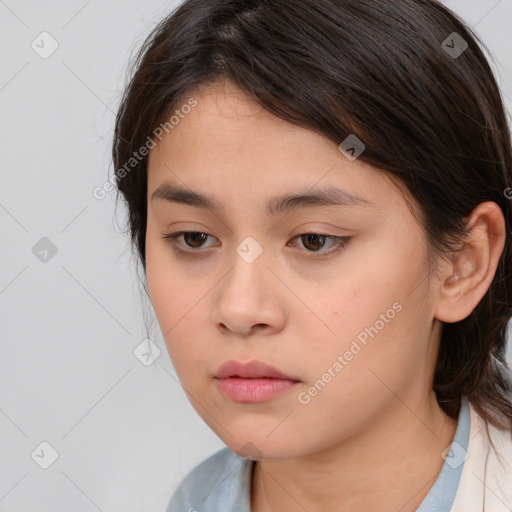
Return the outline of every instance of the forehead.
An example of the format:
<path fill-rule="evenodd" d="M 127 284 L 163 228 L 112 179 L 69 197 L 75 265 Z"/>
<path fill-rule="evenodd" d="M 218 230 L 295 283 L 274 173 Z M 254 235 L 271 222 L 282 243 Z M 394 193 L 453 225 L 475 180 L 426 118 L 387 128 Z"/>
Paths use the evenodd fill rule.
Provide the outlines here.
<path fill-rule="evenodd" d="M 263 196 L 267 197 L 297 190 L 313 189 L 317 187 L 341 187 L 348 192 L 377 204 L 397 193 L 396 187 L 391 183 L 386 173 L 367 164 L 361 160 L 349 161 L 339 150 L 337 144 L 315 131 L 292 124 L 274 115 L 252 100 L 244 93 L 228 82 L 201 88 L 188 96 L 198 102 L 172 129 L 162 134 L 162 140 L 149 152 L 148 169 L 148 197 L 164 182 L 209 192 L 223 198 L 229 190 L 252 197 Z"/>

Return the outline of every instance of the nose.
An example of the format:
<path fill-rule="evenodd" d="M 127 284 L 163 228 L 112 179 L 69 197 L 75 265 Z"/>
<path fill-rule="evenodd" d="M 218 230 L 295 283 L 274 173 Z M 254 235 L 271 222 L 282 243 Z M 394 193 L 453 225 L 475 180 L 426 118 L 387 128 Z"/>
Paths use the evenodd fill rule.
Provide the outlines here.
<path fill-rule="evenodd" d="M 280 288 L 282 284 L 268 266 L 266 259 L 261 256 L 254 261 L 249 263 L 235 253 L 231 270 L 224 277 L 219 283 L 215 300 L 216 306 L 213 313 L 216 326 L 223 334 L 234 333 L 243 336 L 248 336 L 254 333 L 262 335 L 267 335 L 277 332 L 283 328 L 286 318 L 284 303 Z"/>

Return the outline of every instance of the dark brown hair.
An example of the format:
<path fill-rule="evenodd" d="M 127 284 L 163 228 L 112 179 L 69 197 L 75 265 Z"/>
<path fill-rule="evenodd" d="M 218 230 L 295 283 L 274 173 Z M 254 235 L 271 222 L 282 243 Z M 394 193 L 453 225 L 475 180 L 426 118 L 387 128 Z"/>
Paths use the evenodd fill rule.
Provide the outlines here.
<path fill-rule="evenodd" d="M 132 64 L 131 74 L 117 114 L 112 152 L 118 190 L 126 201 L 131 242 L 146 273 L 145 244 L 147 213 L 147 157 L 137 153 L 160 125 L 169 121 L 169 116 L 198 88 L 227 78 L 270 112 L 294 124 L 314 130 L 338 144 L 353 133 L 367 146 L 359 159 L 387 173 L 408 192 L 428 242 L 430 260 L 435 271 L 434 255 L 447 258 L 468 233 L 465 222 L 476 206 L 490 200 L 500 206 L 506 222 L 506 244 L 494 278 L 485 296 L 465 320 L 444 324 L 433 382 L 438 403 L 449 416 L 456 418 L 465 395 L 483 417 L 500 428 L 512 430 L 512 384 L 505 358 L 507 322 L 512 315 L 512 201 L 507 197 L 512 185 L 512 154 L 509 128 L 500 91 L 480 45 L 491 54 L 475 33 L 456 15 L 436 0 L 187 0 L 160 22 L 143 43 Z"/>

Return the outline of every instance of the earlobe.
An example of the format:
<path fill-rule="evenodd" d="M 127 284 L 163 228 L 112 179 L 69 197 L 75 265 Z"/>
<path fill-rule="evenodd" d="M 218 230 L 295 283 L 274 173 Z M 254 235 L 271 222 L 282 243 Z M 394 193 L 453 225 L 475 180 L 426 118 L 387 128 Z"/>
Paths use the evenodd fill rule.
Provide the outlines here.
<path fill-rule="evenodd" d="M 444 322 L 451 323 L 463 320 L 469 316 L 484 296 L 492 282 L 505 245 L 505 223 L 502 211 L 496 203 L 486 202 L 479 205 L 472 213 L 468 222 L 468 227 L 471 231 L 459 250 L 454 254 L 445 270 L 443 280 L 440 285 L 435 317 Z"/>

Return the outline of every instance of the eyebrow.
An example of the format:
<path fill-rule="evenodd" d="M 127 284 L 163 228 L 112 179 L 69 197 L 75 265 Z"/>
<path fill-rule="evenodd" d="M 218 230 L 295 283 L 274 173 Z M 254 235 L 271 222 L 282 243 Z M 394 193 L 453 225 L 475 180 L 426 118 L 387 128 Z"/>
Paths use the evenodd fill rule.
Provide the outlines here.
<path fill-rule="evenodd" d="M 268 201 L 266 207 L 266 212 L 270 215 L 275 215 L 279 213 L 309 206 L 348 206 L 353 207 L 360 206 L 375 206 L 370 202 L 363 198 L 356 196 L 349 192 L 335 187 L 328 187 L 324 188 L 272 197 Z M 166 183 L 162 183 L 151 195 L 151 201 L 158 199 L 162 199 L 169 202 L 183 204 L 218 211 L 225 210 L 225 205 L 215 197 Z"/>

